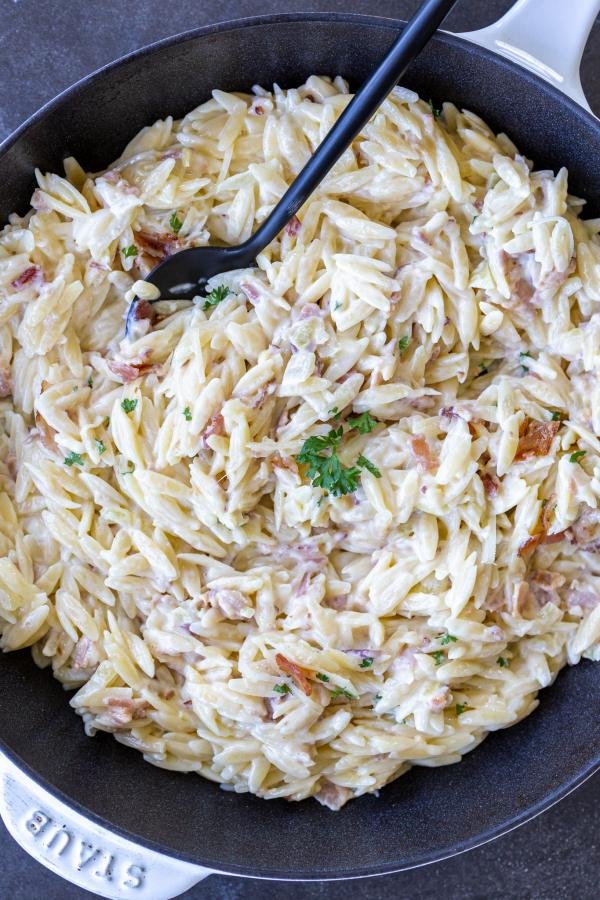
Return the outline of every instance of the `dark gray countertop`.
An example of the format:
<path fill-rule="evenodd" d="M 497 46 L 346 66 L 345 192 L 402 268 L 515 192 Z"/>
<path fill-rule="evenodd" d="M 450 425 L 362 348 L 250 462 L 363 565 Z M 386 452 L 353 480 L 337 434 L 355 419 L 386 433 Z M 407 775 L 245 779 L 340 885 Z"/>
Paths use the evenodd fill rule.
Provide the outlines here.
<path fill-rule="evenodd" d="M 127 52 L 159 38 L 208 23 L 255 14 L 307 10 L 333 10 L 406 17 L 418 6 L 417 0 L 292 0 L 280 2 L 265 0 L 113 0 L 0 0 L 0 140 L 37 108 L 80 77 Z M 336 900 L 348 897 L 373 900 L 424 900 L 442 895 L 457 900 L 483 900 L 489 898 L 531 898 L 535 900 L 586 900 L 598 897 L 598 877 L 600 870 L 600 775 L 596 776 L 565 800 L 534 821 L 483 847 L 434 865 L 393 876 L 349 882 L 302 885 L 293 883 L 263 882 L 215 876 L 183 895 L 188 900 L 279 900 L 282 896 L 302 900 Z M 91 895 L 63 882 L 27 856 L 10 838 L 0 823 L 0 900 L 28 900 L 41 895 L 47 900 L 80 900 Z M 450 31 L 472 30 L 492 22 L 511 5 L 511 0 L 461 0 L 447 22 Z M 582 71 L 582 81 L 592 106 L 600 113 L 600 24 L 597 24 L 586 50 Z"/>

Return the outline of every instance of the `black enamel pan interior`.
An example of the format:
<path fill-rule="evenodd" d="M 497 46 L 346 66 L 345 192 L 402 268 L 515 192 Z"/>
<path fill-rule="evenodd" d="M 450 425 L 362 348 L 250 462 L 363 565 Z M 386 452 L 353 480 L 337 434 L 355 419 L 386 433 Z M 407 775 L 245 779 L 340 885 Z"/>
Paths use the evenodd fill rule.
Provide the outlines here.
<path fill-rule="evenodd" d="M 492 735 L 458 765 L 440 768 L 415 768 L 375 796 L 362 797 L 335 815 L 312 800 L 297 804 L 226 793 L 202 778 L 156 769 L 103 733 L 88 739 L 64 692 L 47 671 L 37 671 L 27 652 L 5 655 L 0 661 L 0 746 L 30 774 L 77 809 L 141 843 L 220 871 L 265 877 L 308 879 L 350 877 L 395 871 L 439 859 L 497 836 L 552 804 L 600 766 L 600 668 L 588 662 L 562 673 L 553 687 L 541 693 L 540 709 L 519 725 Z M 253 84 L 300 85 L 310 73 L 341 74 L 356 86 L 370 72 L 394 38 L 401 23 L 387 19 L 329 14 L 295 14 L 230 23 L 198 30 L 151 46 L 85 79 L 40 111 L 0 148 L 0 222 L 13 210 L 25 211 L 31 194 L 33 167 L 60 172 L 62 158 L 71 154 L 92 171 L 106 166 L 141 127 L 167 114 L 181 115 L 208 98 L 213 87 L 248 90 Z M 435 101 L 448 99 L 481 115 L 495 128 L 507 132 L 538 167 L 569 167 L 571 192 L 589 198 L 589 215 L 600 215 L 600 124 L 571 101 L 511 63 L 451 36 L 438 36 L 412 66 L 403 83 Z"/>

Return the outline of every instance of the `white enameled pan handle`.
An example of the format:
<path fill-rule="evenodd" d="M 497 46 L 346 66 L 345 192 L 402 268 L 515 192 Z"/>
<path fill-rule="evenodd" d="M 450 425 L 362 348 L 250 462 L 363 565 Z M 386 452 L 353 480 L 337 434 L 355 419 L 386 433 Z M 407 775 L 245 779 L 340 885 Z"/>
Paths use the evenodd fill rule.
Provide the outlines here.
<path fill-rule="evenodd" d="M 0 815 L 12 836 L 31 856 L 63 878 L 95 894 L 115 900 L 170 900 L 211 874 L 211 870 L 180 861 L 137 845 L 88 820 L 46 792 L 9 760 L 0 753 Z M 586 109 L 590 109 L 582 90 L 579 74 L 580 61 L 591 28 L 600 8 L 600 0 L 518 0 L 509 12 L 493 25 L 478 31 L 465 33 L 459 36 L 511 59 L 553 84 Z"/>
<path fill-rule="evenodd" d="M 137 845 L 92 822 L 70 808 L 40 787 L 4 755 L 0 754 L 0 814 L 10 834 L 31 856 L 61 877 L 97 895 L 115 900 L 170 900 L 211 874 L 211 870 L 181 861 Z"/>
<path fill-rule="evenodd" d="M 600 10 L 600 0 L 518 0 L 508 12 L 495 23 L 481 30 L 463 33 L 459 36 L 511 59 L 555 86 L 591 113 L 580 82 L 580 66 L 582 55 L 594 21 Z"/>

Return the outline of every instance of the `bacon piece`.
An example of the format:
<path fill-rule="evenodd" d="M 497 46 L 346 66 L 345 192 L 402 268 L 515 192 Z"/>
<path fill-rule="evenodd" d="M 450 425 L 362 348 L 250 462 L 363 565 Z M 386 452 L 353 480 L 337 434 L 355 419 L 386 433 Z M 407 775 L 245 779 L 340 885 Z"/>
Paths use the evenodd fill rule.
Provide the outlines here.
<path fill-rule="evenodd" d="M 149 364 L 134 364 L 116 360 L 109 360 L 106 365 L 112 373 L 123 381 L 124 384 L 128 384 L 143 376 L 159 370 L 161 366 Z"/>
<path fill-rule="evenodd" d="M 354 795 L 351 789 L 336 784 L 325 778 L 320 783 L 319 791 L 314 796 L 317 801 L 328 808 L 333 811 L 337 811 L 342 808 L 347 801 Z"/>
<path fill-rule="evenodd" d="M 422 435 L 411 436 L 411 450 L 418 464 L 423 471 L 431 473 L 437 469 L 437 463 L 432 454 L 427 441 Z"/>
<path fill-rule="evenodd" d="M 449 686 L 445 685 L 437 690 L 428 700 L 427 705 L 432 712 L 440 712 L 449 705 L 451 697 Z"/>
<path fill-rule="evenodd" d="M 251 619 L 254 614 L 244 594 L 238 590 L 224 589 L 216 591 L 210 591 L 210 598 L 226 618 L 235 621 L 241 621 Z"/>
<path fill-rule="evenodd" d="M 579 582 L 575 580 L 571 583 L 571 588 L 567 597 L 567 606 L 570 612 L 577 608 L 582 611 L 592 609 L 596 607 L 600 601 L 600 596 L 592 590 L 580 586 Z"/>
<path fill-rule="evenodd" d="M 298 474 L 299 470 L 295 460 L 291 457 L 283 457 L 279 454 L 275 454 L 271 459 L 271 464 L 273 468 L 284 469 L 290 471 L 294 474 Z"/>
<path fill-rule="evenodd" d="M 301 229 L 301 222 L 295 214 L 289 221 L 286 225 L 284 230 L 287 235 L 292 236 L 297 236 Z"/>
<path fill-rule="evenodd" d="M 547 534 L 544 530 L 535 535 L 529 537 L 521 544 L 518 550 L 518 556 L 523 558 L 531 555 L 541 544 L 553 544 L 562 541 L 566 536 L 567 530 L 551 534 Z"/>
<path fill-rule="evenodd" d="M 165 233 L 159 234 L 154 234 L 143 231 L 135 232 L 135 241 L 137 246 L 150 256 L 160 259 L 167 257 L 180 250 L 183 249 L 183 244 L 175 235 Z"/>
<path fill-rule="evenodd" d="M 137 699 L 114 697 L 109 697 L 105 702 L 109 709 L 109 716 L 115 726 L 120 726 L 129 724 L 132 720 L 137 719 L 144 718 L 147 710 L 151 707 L 146 701 Z"/>
<path fill-rule="evenodd" d="M 499 489 L 499 483 L 495 477 L 489 473 L 482 473 L 480 476 L 486 496 L 490 498 L 496 497 Z"/>
<path fill-rule="evenodd" d="M 42 444 L 46 450 L 54 454 L 59 453 L 55 439 L 56 431 L 52 428 L 48 424 L 37 410 L 34 415 L 35 424 Z"/>
<path fill-rule="evenodd" d="M 290 676 L 299 688 L 303 691 L 306 696 L 312 695 L 312 686 L 308 678 L 310 672 L 288 659 L 282 653 L 277 653 L 275 659 L 277 664 L 281 671 Z"/>
<path fill-rule="evenodd" d="M 253 304 L 258 301 L 260 296 L 258 290 L 253 286 L 247 283 L 241 283 L 240 288 L 250 302 Z"/>
<path fill-rule="evenodd" d="M 42 191 L 38 187 L 33 193 L 31 200 L 31 206 L 38 211 L 43 212 L 49 211 L 50 207 L 49 207 L 45 198 Z"/>
<path fill-rule="evenodd" d="M 0 366 L 0 398 L 3 399 L 11 395 L 13 388 L 11 374 L 11 370 L 9 366 Z"/>
<path fill-rule="evenodd" d="M 515 462 L 523 460 L 533 456 L 544 456 L 549 453 L 553 440 L 561 425 L 560 421 L 540 422 L 527 417 L 521 425 L 519 441 L 514 459 Z"/>
<path fill-rule="evenodd" d="M 323 317 L 325 314 L 323 310 L 315 303 L 306 303 L 300 311 L 300 318 L 303 319 L 315 317 Z"/>
<path fill-rule="evenodd" d="M 333 597 L 327 598 L 323 601 L 325 606 L 331 609 L 338 610 L 342 610 L 347 607 L 348 595 L 338 595 Z"/>
<path fill-rule="evenodd" d="M 38 275 L 41 275 L 41 270 L 37 265 L 32 265 L 26 269 L 16 278 L 11 282 L 10 286 L 16 291 L 20 290 L 32 281 L 37 278 Z"/>
<path fill-rule="evenodd" d="M 578 518 L 567 531 L 571 543 L 577 545 L 579 549 L 589 552 L 600 552 L 600 511 L 592 508 L 586 505 L 583 511 Z"/>
<path fill-rule="evenodd" d="M 505 604 L 506 599 L 505 592 L 503 587 L 497 587 L 488 593 L 483 604 L 483 608 L 491 612 L 495 612 L 501 609 Z"/>
<path fill-rule="evenodd" d="M 73 664 L 73 668 L 77 670 L 88 669 L 96 665 L 99 659 L 96 644 L 91 641 L 88 637 L 82 636 L 75 646 L 72 656 Z"/>
<path fill-rule="evenodd" d="M 135 321 L 148 319 L 153 325 L 159 316 L 154 306 L 148 300 L 140 299 L 135 304 L 134 308 L 132 311 L 132 319 Z"/>
<path fill-rule="evenodd" d="M 203 446 L 207 449 L 207 439 L 213 435 L 221 436 L 225 434 L 225 425 L 223 416 L 219 413 L 215 413 L 211 418 L 202 435 Z"/>

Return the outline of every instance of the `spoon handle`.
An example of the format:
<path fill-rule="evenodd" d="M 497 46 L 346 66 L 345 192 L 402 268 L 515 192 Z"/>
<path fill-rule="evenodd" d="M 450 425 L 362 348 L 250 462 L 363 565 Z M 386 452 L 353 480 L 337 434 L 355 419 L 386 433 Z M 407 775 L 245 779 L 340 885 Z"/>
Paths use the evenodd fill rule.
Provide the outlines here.
<path fill-rule="evenodd" d="M 316 188 L 397 83 L 409 65 L 422 49 L 455 4 L 456 0 L 426 0 L 407 24 L 382 61 L 357 92 L 352 100 L 269 216 L 260 227 L 242 247 L 246 251 L 251 251 L 256 255 L 273 240 Z"/>

